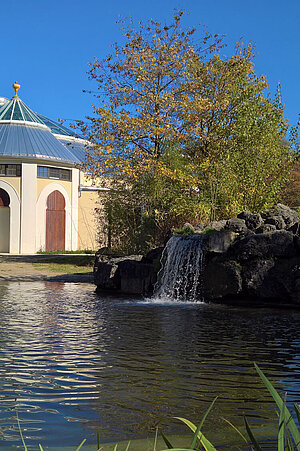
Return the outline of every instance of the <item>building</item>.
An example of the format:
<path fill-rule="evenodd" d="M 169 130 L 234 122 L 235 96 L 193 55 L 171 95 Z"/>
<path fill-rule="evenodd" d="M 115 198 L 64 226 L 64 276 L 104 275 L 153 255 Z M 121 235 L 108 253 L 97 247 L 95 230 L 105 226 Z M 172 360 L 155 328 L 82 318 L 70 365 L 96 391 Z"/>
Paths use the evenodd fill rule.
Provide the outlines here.
<path fill-rule="evenodd" d="M 54 121 L 32 111 L 18 96 L 19 84 L 14 82 L 15 96 L 10 100 L 0 97 L 0 253 L 29 254 L 41 251 L 92 249 L 97 249 L 97 222 L 95 214 L 100 188 L 92 185 L 77 167 L 84 159 L 87 143 L 72 131 Z"/>

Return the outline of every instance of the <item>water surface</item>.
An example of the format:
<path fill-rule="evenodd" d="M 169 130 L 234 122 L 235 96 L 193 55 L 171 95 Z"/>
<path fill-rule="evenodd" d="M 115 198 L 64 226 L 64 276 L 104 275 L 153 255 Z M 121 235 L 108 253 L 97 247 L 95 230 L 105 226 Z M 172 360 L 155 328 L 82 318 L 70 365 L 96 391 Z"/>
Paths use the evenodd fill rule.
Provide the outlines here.
<path fill-rule="evenodd" d="M 131 438 L 152 437 L 156 422 L 163 417 L 184 416 L 197 422 L 214 397 L 218 399 L 206 425 L 208 435 L 217 431 L 227 434 L 227 426 L 221 418 L 225 417 L 238 426 L 242 426 L 242 416 L 246 414 L 252 424 L 258 426 L 262 435 L 268 435 L 276 417 L 273 404 L 253 367 L 253 361 L 257 362 L 280 391 L 287 394 L 288 405 L 300 400 L 300 386 L 299 380 L 300 366 L 299 350 L 300 311 L 288 310 L 238 308 L 191 303 L 167 303 L 138 299 L 104 297 L 95 295 L 93 285 L 44 282 L 13 282 L 0 284 L 0 447 L 14 449 L 21 444 L 17 423 L 18 415 L 27 445 L 36 447 L 38 443 L 51 447 L 78 445 L 84 437 L 88 443 L 95 443 L 97 430 L 103 441 L 116 441 Z M 185 430 L 178 424 L 168 421 L 166 429 L 170 434 Z"/>

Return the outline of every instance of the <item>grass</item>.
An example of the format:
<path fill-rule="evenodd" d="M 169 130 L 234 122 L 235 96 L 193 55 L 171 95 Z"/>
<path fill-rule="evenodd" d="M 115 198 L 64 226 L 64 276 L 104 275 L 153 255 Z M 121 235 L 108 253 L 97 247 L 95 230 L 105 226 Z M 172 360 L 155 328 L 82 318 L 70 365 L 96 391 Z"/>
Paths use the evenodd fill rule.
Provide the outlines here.
<path fill-rule="evenodd" d="M 70 274 L 83 274 L 92 273 L 93 269 L 94 261 L 94 255 L 72 256 L 67 255 L 62 257 L 52 257 L 48 259 L 43 259 L 43 261 L 33 262 L 32 264 L 34 268 L 40 271 L 47 271 L 59 273 Z"/>
<path fill-rule="evenodd" d="M 76 250 L 72 251 L 64 250 L 58 251 L 60 250 L 54 251 L 38 251 L 37 254 L 46 255 L 60 255 L 79 254 L 90 254 L 95 255 L 96 251 L 97 250 L 84 249 L 86 250 Z"/>
<path fill-rule="evenodd" d="M 271 395 L 279 410 L 278 418 L 277 451 L 300 451 L 300 410 L 299 405 L 294 404 L 298 426 L 295 422 L 286 406 L 285 400 L 282 399 L 271 383 L 257 365 L 254 363 L 255 368 L 265 386 Z M 163 431 L 157 425 L 152 451 L 218 451 L 202 432 L 203 425 L 206 419 L 213 407 L 217 399 L 216 397 L 203 415 L 197 426 L 185 418 L 179 417 L 174 418 L 185 424 L 192 432 L 192 436 L 190 440 L 190 444 L 188 448 L 182 448 L 174 447 L 170 441 L 165 435 Z M 253 451 L 263 451 L 252 430 L 247 418 L 245 416 L 244 419 L 247 436 L 243 434 L 233 425 L 228 420 L 224 419 L 237 433 Z M 27 451 L 27 447 L 25 443 L 20 425 L 19 419 L 17 414 L 17 420 L 21 439 L 25 451 Z M 165 445 L 162 449 L 158 449 L 158 434 L 161 435 Z M 102 448 L 100 444 L 99 434 L 97 434 L 97 444 L 96 451 L 100 451 Z M 85 443 L 84 439 L 79 446 L 74 451 L 79 451 Z M 125 451 L 130 451 L 130 441 L 126 446 Z M 116 451 L 120 451 L 117 443 L 112 450 Z M 43 447 L 39 444 L 39 450 L 43 451 Z"/>

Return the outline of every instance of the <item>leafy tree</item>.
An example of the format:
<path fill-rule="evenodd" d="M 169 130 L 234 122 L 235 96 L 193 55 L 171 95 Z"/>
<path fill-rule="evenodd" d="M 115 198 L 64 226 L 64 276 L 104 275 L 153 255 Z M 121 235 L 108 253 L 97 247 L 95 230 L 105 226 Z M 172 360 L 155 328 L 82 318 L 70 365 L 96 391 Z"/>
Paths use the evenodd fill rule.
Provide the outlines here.
<path fill-rule="evenodd" d="M 127 230 L 124 223 L 126 215 L 120 204 L 127 207 L 129 229 L 143 241 L 143 230 L 147 229 L 144 241 L 154 237 L 159 241 L 167 229 L 187 220 L 194 222 L 230 216 L 244 209 L 259 211 L 275 202 L 285 186 L 294 156 L 284 141 L 288 126 L 284 118 L 279 89 L 274 100 L 264 94 L 268 85 L 265 77 L 256 75 L 254 69 L 254 53 L 251 46 L 238 45 L 235 54 L 229 58 L 221 57 L 222 37 L 206 34 L 195 43 L 193 39 L 197 30 L 182 30 L 180 24 L 183 13 L 179 12 L 170 26 L 163 26 L 152 20 L 146 25 L 140 23 L 135 30 L 132 22 L 123 29 L 124 45 L 113 45 L 113 53 L 101 61 L 97 59 L 90 65 L 89 75 L 97 84 L 99 105 L 94 107 L 94 115 L 85 123 L 79 123 L 83 133 L 94 146 L 87 156 L 85 167 L 96 176 L 110 175 L 113 187 L 107 206 L 120 230 Z"/>

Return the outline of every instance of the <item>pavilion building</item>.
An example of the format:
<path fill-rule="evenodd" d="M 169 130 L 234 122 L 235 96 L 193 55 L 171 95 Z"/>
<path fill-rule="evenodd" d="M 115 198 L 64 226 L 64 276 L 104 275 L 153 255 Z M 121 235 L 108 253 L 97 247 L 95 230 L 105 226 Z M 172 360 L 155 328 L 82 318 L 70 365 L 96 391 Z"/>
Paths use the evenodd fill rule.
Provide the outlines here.
<path fill-rule="evenodd" d="M 101 188 L 94 186 L 79 169 L 79 165 L 84 159 L 88 143 L 73 132 L 60 124 L 32 111 L 17 95 L 20 85 L 14 83 L 15 96 L 10 100 L 0 97 L 0 253 L 31 254 L 40 251 L 91 249 L 97 249 L 97 219 L 95 213 Z"/>

